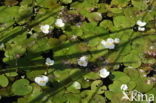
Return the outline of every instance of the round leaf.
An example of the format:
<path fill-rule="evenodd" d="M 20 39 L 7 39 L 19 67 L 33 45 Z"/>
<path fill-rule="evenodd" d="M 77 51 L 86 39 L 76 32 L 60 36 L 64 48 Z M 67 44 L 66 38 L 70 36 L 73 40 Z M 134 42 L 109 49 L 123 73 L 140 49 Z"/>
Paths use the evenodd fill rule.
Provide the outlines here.
<path fill-rule="evenodd" d="M 16 95 L 25 95 L 29 94 L 32 90 L 32 86 L 29 85 L 29 81 L 25 79 L 22 79 L 15 81 L 12 86 L 12 92 Z"/>
<path fill-rule="evenodd" d="M 0 86 L 5 87 L 7 86 L 9 82 L 6 76 L 2 75 L 0 75 Z"/>

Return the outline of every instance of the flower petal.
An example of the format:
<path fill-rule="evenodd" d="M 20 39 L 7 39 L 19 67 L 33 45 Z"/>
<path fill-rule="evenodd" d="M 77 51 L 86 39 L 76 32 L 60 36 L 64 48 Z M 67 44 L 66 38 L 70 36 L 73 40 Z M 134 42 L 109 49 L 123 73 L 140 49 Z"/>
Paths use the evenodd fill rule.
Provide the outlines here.
<path fill-rule="evenodd" d="M 106 71 L 108 70 L 104 68 L 100 70 L 99 73 L 99 74 L 101 78 L 105 78 L 109 76 L 110 72 L 108 71 Z"/>
<path fill-rule="evenodd" d="M 59 27 L 64 27 L 65 25 L 62 19 L 57 19 L 55 23 L 56 26 Z"/>
<path fill-rule="evenodd" d="M 138 20 L 137 23 L 137 25 L 142 27 L 146 25 L 147 23 L 140 20 Z"/>

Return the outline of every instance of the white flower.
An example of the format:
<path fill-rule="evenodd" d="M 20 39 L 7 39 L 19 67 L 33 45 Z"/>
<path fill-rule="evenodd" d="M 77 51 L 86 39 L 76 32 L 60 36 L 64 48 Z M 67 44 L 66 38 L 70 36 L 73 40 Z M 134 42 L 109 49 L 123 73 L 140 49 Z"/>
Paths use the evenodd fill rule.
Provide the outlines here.
<path fill-rule="evenodd" d="M 87 57 L 86 56 L 82 56 L 79 60 L 86 61 L 87 59 Z"/>
<path fill-rule="evenodd" d="M 121 41 L 120 40 L 119 38 L 115 38 L 114 41 L 115 44 L 117 44 Z"/>
<path fill-rule="evenodd" d="M 152 51 L 155 47 L 154 46 L 150 46 L 150 48 Z"/>
<path fill-rule="evenodd" d="M 50 32 L 49 28 L 50 30 L 50 25 L 46 25 L 48 24 L 44 25 L 41 25 L 40 28 L 43 33 L 48 34 Z"/>
<path fill-rule="evenodd" d="M 150 85 L 151 84 L 151 80 L 147 80 L 147 84 Z"/>
<path fill-rule="evenodd" d="M 108 71 L 106 71 L 108 70 L 104 68 L 100 70 L 99 73 L 99 74 L 101 78 L 105 78 L 109 76 L 110 72 Z"/>
<path fill-rule="evenodd" d="M 115 47 L 114 42 L 113 42 L 102 40 L 101 43 L 104 47 L 110 49 L 114 49 Z"/>
<path fill-rule="evenodd" d="M 46 86 L 47 82 L 49 81 L 49 77 L 47 76 L 41 75 L 43 76 L 35 77 L 35 79 L 34 79 L 37 84 L 41 86 Z"/>
<path fill-rule="evenodd" d="M 142 27 L 146 25 L 147 23 L 140 20 L 138 20 L 137 23 L 138 26 Z"/>
<path fill-rule="evenodd" d="M 144 73 L 146 72 L 142 69 L 140 69 L 138 70 L 142 73 Z"/>
<path fill-rule="evenodd" d="M 75 89 L 81 89 L 81 84 L 79 82 L 75 81 L 72 85 Z"/>
<path fill-rule="evenodd" d="M 115 44 L 117 44 L 121 41 L 120 40 L 119 38 L 111 39 L 113 38 L 109 38 L 106 40 L 102 40 L 101 43 L 104 47 L 110 49 L 114 49 L 115 48 Z"/>
<path fill-rule="evenodd" d="M 26 77 L 23 75 L 20 77 L 23 79 Z"/>
<path fill-rule="evenodd" d="M 57 19 L 55 23 L 56 26 L 59 27 L 64 27 L 65 25 L 62 19 Z"/>
<path fill-rule="evenodd" d="M 49 66 L 54 65 L 54 60 L 49 59 L 51 58 L 46 58 L 46 60 L 45 64 Z"/>
<path fill-rule="evenodd" d="M 78 58 L 78 65 L 85 67 L 88 65 L 87 57 L 86 56 L 82 56 L 79 60 Z"/>
<path fill-rule="evenodd" d="M 107 41 L 107 42 L 112 43 L 114 43 L 114 40 L 112 38 L 108 38 Z"/>
<path fill-rule="evenodd" d="M 128 86 L 126 84 L 122 84 L 120 88 L 120 89 L 124 91 L 128 89 Z"/>
<path fill-rule="evenodd" d="M 43 73 L 45 74 L 43 75 L 47 75 L 47 71 Z"/>
<path fill-rule="evenodd" d="M 145 75 L 144 73 L 143 77 L 147 77 L 146 73 Z"/>
<path fill-rule="evenodd" d="M 145 27 L 147 23 L 140 20 L 138 20 L 137 23 L 138 27 L 138 31 L 142 31 L 140 32 L 145 31 Z"/>
<path fill-rule="evenodd" d="M 139 31 L 145 31 L 145 27 L 140 27 L 139 25 L 138 30 Z"/>

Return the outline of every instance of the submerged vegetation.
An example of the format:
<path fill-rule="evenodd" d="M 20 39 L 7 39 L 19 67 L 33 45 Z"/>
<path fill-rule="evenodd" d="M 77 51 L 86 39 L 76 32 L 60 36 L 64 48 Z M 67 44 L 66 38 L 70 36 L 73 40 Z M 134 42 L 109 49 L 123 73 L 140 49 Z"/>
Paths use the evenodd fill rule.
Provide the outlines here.
<path fill-rule="evenodd" d="M 156 99 L 154 100 L 131 101 L 124 97 L 126 92 L 137 91 L 145 95 L 152 95 L 156 96 L 156 0 L 0 0 L 0 97 L 0 103 L 155 103 Z"/>

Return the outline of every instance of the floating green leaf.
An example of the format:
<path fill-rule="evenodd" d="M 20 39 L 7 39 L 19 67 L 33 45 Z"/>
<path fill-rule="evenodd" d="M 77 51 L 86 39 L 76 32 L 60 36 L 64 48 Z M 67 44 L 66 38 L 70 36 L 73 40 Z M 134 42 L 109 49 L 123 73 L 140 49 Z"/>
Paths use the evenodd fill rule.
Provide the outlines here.
<path fill-rule="evenodd" d="M 21 79 L 16 81 L 15 81 L 12 86 L 12 92 L 16 95 L 22 95 L 20 96 L 25 95 L 26 95 L 30 93 L 32 90 L 32 86 L 30 85 L 28 80 L 26 79 Z"/>
<path fill-rule="evenodd" d="M 0 75 L 0 86 L 2 87 L 6 87 L 9 83 L 9 82 L 8 78 L 4 75 Z"/>

